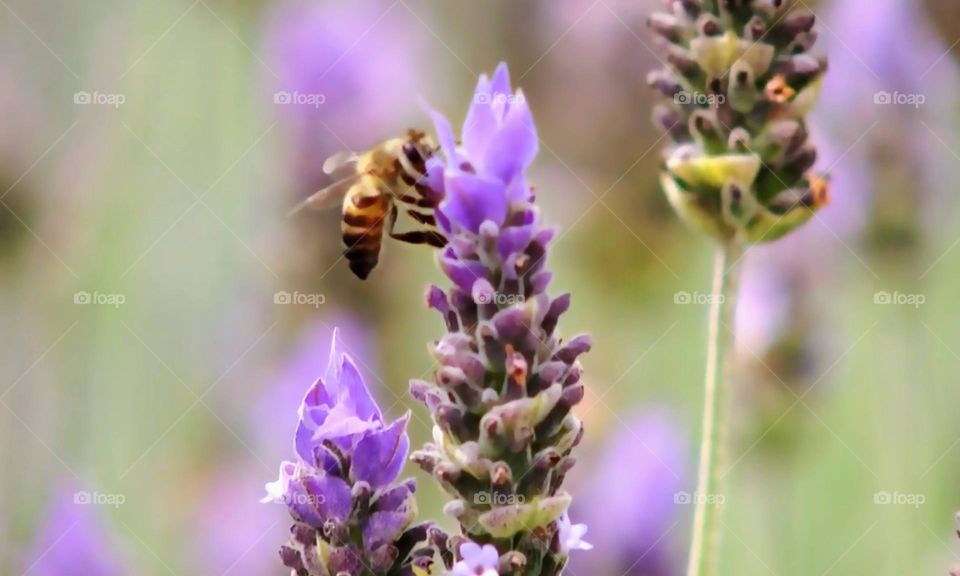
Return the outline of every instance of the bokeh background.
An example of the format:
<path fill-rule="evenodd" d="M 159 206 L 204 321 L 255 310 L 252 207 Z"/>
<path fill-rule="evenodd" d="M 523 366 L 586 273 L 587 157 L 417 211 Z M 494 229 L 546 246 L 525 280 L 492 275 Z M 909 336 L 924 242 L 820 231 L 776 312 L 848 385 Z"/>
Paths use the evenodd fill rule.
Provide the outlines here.
<path fill-rule="evenodd" d="M 288 532 L 285 509 L 257 502 L 281 459 L 290 457 L 299 396 L 324 368 L 331 329 L 338 325 L 376 395 L 392 416 L 411 409 L 414 445 L 428 439 L 427 414 L 405 394 L 407 381 L 431 372 L 426 344 L 442 332 L 439 319 L 424 309 L 424 285 L 439 278 L 428 249 L 390 243 L 370 282 L 359 282 L 340 259 L 336 212 L 284 217 L 288 207 L 326 182 L 319 166 L 335 150 L 361 148 L 412 126 L 429 127 L 418 98 L 461 119 L 478 75 L 505 60 L 535 111 L 542 147 L 532 175 L 547 220 L 562 228 L 552 255 L 556 287 L 575 296 L 563 332 L 592 331 L 596 347 L 585 359 L 589 394 L 578 410 L 588 430 L 570 486 L 576 498 L 574 521 L 587 521 L 596 550 L 574 559 L 569 574 L 619 576 L 681 574 L 693 510 L 684 497 L 695 485 L 711 243 L 679 226 L 657 187 L 660 138 L 648 119 L 654 97 L 644 79 L 658 61 L 644 21 L 658 0 L 441 1 L 437 0 L 266 1 L 246 0 L 0 0 L 0 573 L 5 574 L 280 575 L 275 551 Z M 834 203 L 789 239 L 748 252 L 738 326 L 740 333 L 723 530 L 723 574 L 945 574 L 960 558 L 953 517 L 960 506 L 960 302 L 960 223 L 959 12 L 952 2 L 906 0 L 797 0 L 819 16 L 821 51 L 832 65 L 812 126 L 822 169 L 832 173 Z M 439 516 L 443 497 L 413 466 L 423 516 Z"/>

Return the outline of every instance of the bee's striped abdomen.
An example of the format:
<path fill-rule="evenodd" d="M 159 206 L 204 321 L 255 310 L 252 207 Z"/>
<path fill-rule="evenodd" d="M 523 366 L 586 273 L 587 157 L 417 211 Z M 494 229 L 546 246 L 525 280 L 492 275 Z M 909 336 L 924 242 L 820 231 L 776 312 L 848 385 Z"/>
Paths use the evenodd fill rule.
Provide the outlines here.
<path fill-rule="evenodd" d="M 383 231 L 390 204 L 389 196 L 383 194 L 373 195 L 364 195 L 359 187 L 349 195 L 344 205 L 343 219 L 341 224 L 342 238 L 345 249 L 344 254 L 348 261 L 350 269 L 361 279 L 365 279 L 378 263 Z"/>

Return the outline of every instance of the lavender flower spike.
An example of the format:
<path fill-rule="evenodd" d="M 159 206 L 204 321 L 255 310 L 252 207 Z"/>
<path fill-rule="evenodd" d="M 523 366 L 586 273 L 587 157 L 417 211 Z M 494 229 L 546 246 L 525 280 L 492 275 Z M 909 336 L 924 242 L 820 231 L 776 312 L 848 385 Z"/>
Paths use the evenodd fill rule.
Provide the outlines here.
<path fill-rule="evenodd" d="M 542 224 L 525 171 L 537 153 L 538 141 L 532 117 L 522 92 L 512 93 L 507 68 L 501 64 L 491 78 L 481 76 L 462 131 L 462 146 L 458 146 L 449 122 L 437 112 L 432 113 L 446 162 L 433 167 L 433 187 L 443 198 L 437 209 L 438 223 L 450 242 L 438 255 L 438 264 L 450 281 L 449 288 L 431 287 L 427 293 L 427 305 L 441 314 L 448 332 L 430 347 L 439 364 L 432 382 L 411 381 L 411 394 L 429 407 L 434 424 L 434 441 L 413 454 L 413 459 L 454 497 L 444 510 L 459 521 L 464 535 L 478 545 L 492 545 L 499 552 L 499 574 L 559 575 L 567 559 L 560 538 L 561 521 L 572 497 L 560 489 L 565 475 L 574 462 L 569 453 L 582 437 L 581 423 L 570 411 L 585 395 L 578 357 L 590 349 L 591 341 L 585 334 L 563 342 L 557 331 L 558 320 L 571 304 L 568 293 L 552 299 L 546 292 L 552 274 L 545 268 L 546 249 L 555 232 Z"/>
<path fill-rule="evenodd" d="M 280 549 L 281 561 L 297 576 L 325 576 L 414 575 L 414 568 L 429 569 L 433 555 L 433 549 L 417 545 L 426 540 L 431 530 L 428 524 L 412 525 L 416 515 L 414 479 L 396 481 L 410 448 L 406 428 L 409 414 L 391 424 L 386 423 L 352 359 L 340 350 L 335 331 L 326 374 L 309 389 L 299 409 L 299 424 L 295 439 L 297 462 L 282 462 L 278 480 L 266 485 L 267 495 L 262 501 L 285 503 L 294 521 L 291 541 Z"/>
<path fill-rule="evenodd" d="M 798 3 L 779 0 L 728 1 L 669 0 L 668 11 L 653 14 L 648 23 L 661 44 L 667 65 L 649 75 L 649 84 L 671 100 L 655 109 L 654 122 L 670 135 L 671 144 L 666 151 L 662 185 L 671 204 L 685 220 L 725 242 L 754 243 L 773 241 L 799 226 L 829 201 L 827 183 L 811 171 L 818 153 L 808 139 L 805 117 L 817 101 L 827 61 L 812 56 L 809 51 L 817 38 L 814 14 L 795 8 Z"/>

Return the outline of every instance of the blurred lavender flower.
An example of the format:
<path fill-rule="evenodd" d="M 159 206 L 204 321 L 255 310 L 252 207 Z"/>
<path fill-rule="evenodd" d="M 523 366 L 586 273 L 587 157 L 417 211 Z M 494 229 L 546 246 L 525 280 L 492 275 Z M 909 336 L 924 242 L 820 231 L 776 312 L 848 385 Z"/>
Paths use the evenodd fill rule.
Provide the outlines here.
<path fill-rule="evenodd" d="M 871 223 L 870 236 L 882 245 L 908 247 L 916 242 L 922 222 L 937 222 L 955 206 L 948 173 L 956 174 L 953 156 L 943 144 L 956 151 L 958 144 L 952 130 L 941 130 L 956 123 L 955 99 L 960 83 L 957 64 L 924 15 L 923 4 L 906 0 L 877 0 L 868 11 L 855 0 L 833 0 L 822 13 L 836 37 L 826 38 L 836 74 L 826 77 L 823 104 L 813 116 L 814 125 L 825 133 L 834 146 L 833 154 L 824 155 L 828 162 L 838 162 L 837 176 L 853 173 L 857 175 L 832 185 L 843 205 L 823 211 L 823 222 L 844 239 L 849 234 L 862 232 L 863 225 Z"/>
<path fill-rule="evenodd" d="M 84 492 L 76 490 L 69 486 L 63 486 L 55 491 L 52 497 L 49 510 L 42 523 L 31 552 L 24 561 L 23 572 L 38 576 L 124 576 L 130 573 L 115 541 L 111 538 L 103 518 L 98 514 L 100 507 L 89 503 L 84 496 Z"/>
<path fill-rule="evenodd" d="M 205 482 L 197 502 L 195 528 L 188 533 L 194 552 L 195 566 L 191 573 L 202 574 L 228 574 L 232 576 L 265 576 L 279 573 L 275 553 L 275 539 L 283 539 L 287 531 L 285 516 L 275 507 L 265 507 L 257 503 L 263 470 L 260 465 L 245 461 L 240 463 L 220 464 L 214 476 Z"/>
<path fill-rule="evenodd" d="M 747 365 L 759 364 L 757 371 L 761 379 L 775 378 L 790 384 L 807 377 L 817 377 L 817 360 L 830 340 L 830 334 L 820 328 L 825 319 L 817 306 L 817 287 L 828 285 L 833 274 L 837 271 L 835 259 L 823 257 L 821 251 L 791 253 L 791 258 L 784 258 L 784 252 L 801 247 L 798 243 L 808 236 L 807 231 L 800 231 L 796 237 L 784 239 L 783 244 L 759 248 L 745 257 L 744 277 L 741 283 L 736 323 L 738 357 Z"/>
<path fill-rule="evenodd" d="M 411 526 L 416 514 L 414 479 L 395 482 L 405 460 L 409 446 L 406 428 L 409 414 L 391 424 L 385 422 L 353 360 L 341 350 L 334 335 L 326 374 L 309 389 L 301 404 L 295 442 L 298 461 L 281 463 L 279 479 L 266 485 L 267 495 L 262 501 L 284 503 L 295 521 L 290 542 L 280 552 L 282 563 L 301 576 L 349 575 L 398 573 L 412 575 L 413 566 L 429 567 L 433 554 L 431 548 L 414 550 L 414 546 L 428 538 L 429 525 Z"/>
<path fill-rule="evenodd" d="M 843 121 L 824 125 L 824 129 L 832 131 L 851 131 L 854 135 L 877 120 L 878 112 L 872 105 L 886 106 L 894 102 L 885 102 L 882 92 L 924 96 L 924 102 L 916 106 L 907 106 L 904 112 L 920 112 L 928 105 L 944 107 L 950 104 L 941 100 L 956 87 L 956 65 L 948 56 L 949 50 L 926 19 L 922 4 L 908 0 L 875 0 L 868 11 L 857 0 L 831 0 L 822 14 L 837 36 L 824 38 L 831 52 L 831 64 L 839 73 L 825 79 L 823 106 L 815 115 Z"/>
<path fill-rule="evenodd" d="M 775 245 L 756 247 L 747 255 L 737 320 L 738 343 L 743 361 L 751 363 L 759 358 L 766 366 L 758 366 L 757 373 L 770 377 L 769 370 L 792 386 L 794 377 L 816 375 L 820 346 L 829 345 L 830 328 L 816 329 L 829 321 L 817 300 L 817 286 L 829 286 L 849 255 L 837 240 L 850 244 L 868 230 L 873 239 L 902 246 L 912 244 L 920 223 L 920 211 L 928 212 L 925 220 L 944 210 L 948 192 L 943 186 L 945 171 L 952 170 L 937 159 L 950 154 L 941 148 L 938 137 L 950 142 L 951 130 L 934 136 L 923 123 L 935 129 L 953 116 L 953 100 L 943 96 L 957 93 L 960 83 L 954 61 L 945 57 L 947 46 L 937 40 L 918 3 L 907 0 L 879 0 L 867 11 L 857 0 L 834 0 L 820 13 L 832 32 L 825 40 L 834 73 L 825 77 L 822 104 L 812 115 L 812 131 L 824 134 L 819 147 L 828 165 L 838 163 L 831 180 L 835 201 L 818 213 L 816 227 L 802 229 Z M 922 106 L 884 104 L 886 96 L 923 96 Z M 917 191 L 935 191 L 921 199 Z M 871 223 L 870 205 L 875 213 Z"/>
<path fill-rule="evenodd" d="M 647 410 L 629 419 L 628 426 L 616 434 L 597 458 L 577 471 L 590 470 L 571 478 L 578 493 L 572 510 L 590 526 L 590 540 L 595 548 L 592 553 L 571 556 L 570 574 L 621 574 L 625 576 L 666 576 L 679 573 L 680 564 L 673 553 L 668 535 L 681 518 L 674 498 L 684 488 L 686 463 L 684 441 L 675 424 L 667 414 L 658 410 Z"/>
<path fill-rule="evenodd" d="M 558 538 L 559 521 L 572 498 L 559 487 L 574 462 L 569 453 L 580 440 L 583 426 L 570 410 L 584 395 L 578 356 L 589 350 L 592 340 L 585 334 L 563 342 L 556 330 L 559 318 L 571 304 L 569 294 L 551 299 L 546 292 L 552 274 L 544 268 L 547 246 L 555 233 L 542 225 L 525 172 L 537 153 L 538 142 L 532 116 L 522 91 L 512 92 L 506 65 L 500 65 L 492 77 L 481 76 L 462 130 L 463 145 L 458 147 L 449 121 L 437 112 L 432 112 L 446 164 L 436 156 L 430 168 L 431 186 L 444 197 L 437 210 L 438 221 L 450 244 L 438 255 L 439 265 L 453 285 L 445 291 L 433 285 L 427 292 L 428 305 L 442 315 L 448 332 L 431 347 L 440 366 L 431 382 L 412 380 L 410 393 L 429 407 L 434 423 L 434 440 L 412 456 L 424 470 L 433 474 L 453 499 L 444 510 L 458 520 L 466 536 L 480 544 L 493 544 L 501 554 L 499 573 L 558 575 L 567 559 Z"/>
<path fill-rule="evenodd" d="M 417 60 L 416 35 L 405 27 L 405 21 L 389 14 L 395 7 L 373 0 L 355 0 L 348 3 L 291 0 L 279 4 L 268 18 L 269 23 L 265 39 L 268 66 L 277 78 L 273 79 L 274 103 L 292 140 L 293 150 L 292 159 L 298 188 L 307 191 L 317 190 L 328 177 L 321 172 L 324 159 L 334 152 L 349 147 L 357 149 L 381 138 L 386 128 L 396 126 L 418 85 L 416 69 L 408 64 Z"/>

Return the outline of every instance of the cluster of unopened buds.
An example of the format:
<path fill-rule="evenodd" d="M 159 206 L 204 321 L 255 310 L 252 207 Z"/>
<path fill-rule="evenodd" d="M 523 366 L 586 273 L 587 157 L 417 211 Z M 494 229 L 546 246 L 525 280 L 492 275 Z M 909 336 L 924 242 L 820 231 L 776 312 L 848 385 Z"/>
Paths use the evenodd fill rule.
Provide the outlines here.
<path fill-rule="evenodd" d="M 818 153 L 809 141 L 805 117 L 817 101 L 827 62 L 809 53 L 817 37 L 814 15 L 782 0 L 726 1 L 670 0 L 667 11 L 653 14 L 648 22 L 665 55 L 665 67 L 650 73 L 648 83 L 669 100 L 655 107 L 654 122 L 667 133 L 671 144 L 665 148 L 662 185 L 671 204 L 686 221 L 725 242 L 760 243 L 778 239 L 810 219 L 816 210 L 829 203 L 827 182 L 812 171 Z"/>

